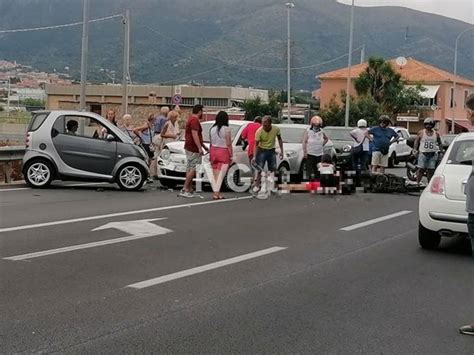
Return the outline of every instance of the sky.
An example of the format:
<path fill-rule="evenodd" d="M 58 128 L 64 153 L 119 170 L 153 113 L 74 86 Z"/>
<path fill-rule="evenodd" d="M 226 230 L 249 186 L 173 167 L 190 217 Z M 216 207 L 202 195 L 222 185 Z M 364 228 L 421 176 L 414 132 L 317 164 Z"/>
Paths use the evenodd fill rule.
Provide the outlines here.
<path fill-rule="evenodd" d="M 417 10 L 436 14 L 457 19 L 469 23 L 474 24 L 474 0 L 355 0 L 356 6 L 399 6 L 411 8 Z M 337 0 L 338 2 L 346 4 L 351 4 L 352 0 Z"/>

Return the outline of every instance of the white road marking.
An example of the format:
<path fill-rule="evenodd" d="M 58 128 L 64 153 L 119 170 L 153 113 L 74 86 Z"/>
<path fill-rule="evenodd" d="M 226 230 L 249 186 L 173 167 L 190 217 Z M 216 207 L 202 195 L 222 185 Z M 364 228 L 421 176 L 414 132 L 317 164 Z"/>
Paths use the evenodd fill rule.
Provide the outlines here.
<path fill-rule="evenodd" d="M 135 221 L 115 222 L 109 223 L 94 229 L 91 231 L 98 231 L 113 228 L 132 234 L 130 236 L 83 244 L 59 248 L 37 252 L 30 253 L 9 257 L 2 258 L 6 260 L 18 261 L 50 255 L 62 253 L 95 247 L 124 242 L 133 240 L 146 238 L 170 233 L 174 231 L 149 222 L 167 219 L 165 218 L 156 218 L 158 219 L 139 220 Z"/>
<path fill-rule="evenodd" d="M 346 227 L 340 229 L 340 230 L 345 231 L 351 231 L 368 226 L 374 224 L 398 217 L 412 213 L 412 211 L 407 210 L 403 210 L 405 211 L 402 211 L 385 216 L 377 218 L 360 223 Z"/>
<path fill-rule="evenodd" d="M 0 188 L 0 192 L 5 192 L 16 191 L 27 190 L 31 190 L 31 188 L 2 188 L 1 190 Z"/>
<path fill-rule="evenodd" d="M 251 195 L 246 197 L 232 198 L 221 200 L 216 200 L 201 202 L 184 204 L 167 206 L 160 207 L 140 210 L 122 212 L 100 215 L 71 219 L 26 225 L 13 227 L 1 228 L 0 233 L 38 228 L 73 223 L 109 218 L 125 216 L 130 215 L 147 213 L 189 207 L 214 204 L 223 203 L 241 200 L 252 199 Z"/>
<path fill-rule="evenodd" d="M 89 243 L 60 248 L 42 251 L 25 254 L 2 258 L 5 260 L 18 261 L 41 257 L 51 255 L 85 249 L 101 246 L 119 243 L 134 240 L 153 237 L 156 234 L 147 234 L 143 235 L 136 235 L 112 239 Z"/>
<path fill-rule="evenodd" d="M 141 289 L 181 278 L 215 269 L 237 263 L 269 254 L 281 251 L 287 249 L 287 247 L 274 247 L 270 248 L 247 254 L 224 260 L 205 265 L 182 271 L 166 275 L 152 279 L 136 283 L 126 286 L 127 288 Z"/>
<path fill-rule="evenodd" d="M 111 183 L 98 182 L 96 183 L 78 183 L 74 184 L 54 185 L 51 186 L 55 187 L 74 187 L 89 186 L 93 186 L 98 185 L 96 186 L 106 185 L 110 185 Z M 28 187 L 24 187 L 22 188 L 4 188 L 0 189 L 0 192 L 21 191 L 24 190 L 33 190 L 32 188 Z"/>
<path fill-rule="evenodd" d="M 167 218 L 158 218 L 154 219 L 148 219 L 132 221 L 112 222 L 96 228 L 91 231 L 97 231 L 109 229 L 117 229 L 126 233 L 133 235 L 144 235 L 148 234 L 153 235 L 157 235 L 162 234 L 163 228 L 151 222 L 165 219 Z"/>

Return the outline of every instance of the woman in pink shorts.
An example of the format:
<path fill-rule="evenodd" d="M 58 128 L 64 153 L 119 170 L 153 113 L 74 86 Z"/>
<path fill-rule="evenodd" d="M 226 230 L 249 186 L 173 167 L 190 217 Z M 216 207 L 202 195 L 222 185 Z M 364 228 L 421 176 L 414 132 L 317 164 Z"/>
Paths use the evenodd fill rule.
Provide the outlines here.
<path fill-rule="evenodd" d="M 212 181 L 213 195 L 213 199 L 215 200 L 224 198 L 220 192 L 223 180 L 231 163 L 233 154 L 231 131 L 229 127 L 228 113 L 221 111 L 216 116 L 215 124 L 211 127 L 209 137 L 210 135 L 210 161 L 213 171 L 214 180 Z"/>

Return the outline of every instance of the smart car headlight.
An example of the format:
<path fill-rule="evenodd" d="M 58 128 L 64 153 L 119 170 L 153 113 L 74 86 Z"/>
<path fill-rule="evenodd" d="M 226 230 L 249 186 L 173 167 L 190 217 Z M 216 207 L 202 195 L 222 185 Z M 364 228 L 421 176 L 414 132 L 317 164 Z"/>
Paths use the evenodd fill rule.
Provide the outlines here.
<path fill-rule="evenodd" d="M 342 149 L 342 151 L 346 153 L 351 151 L 352 149 L 351 145 L 345 145 Z"/>

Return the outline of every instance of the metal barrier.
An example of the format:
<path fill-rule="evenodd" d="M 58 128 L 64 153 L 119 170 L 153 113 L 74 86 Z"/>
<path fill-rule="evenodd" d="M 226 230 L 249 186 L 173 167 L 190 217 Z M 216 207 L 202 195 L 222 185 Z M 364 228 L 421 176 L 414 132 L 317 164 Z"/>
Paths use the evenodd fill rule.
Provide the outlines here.
<path fill-rule="evenodd" d="M 8 162 L 13 161 L 22 160 L 25 153 L 26 148 L 23 146 L 6 146 L 4 147 L 0 147 L 0 162 Z"/>

